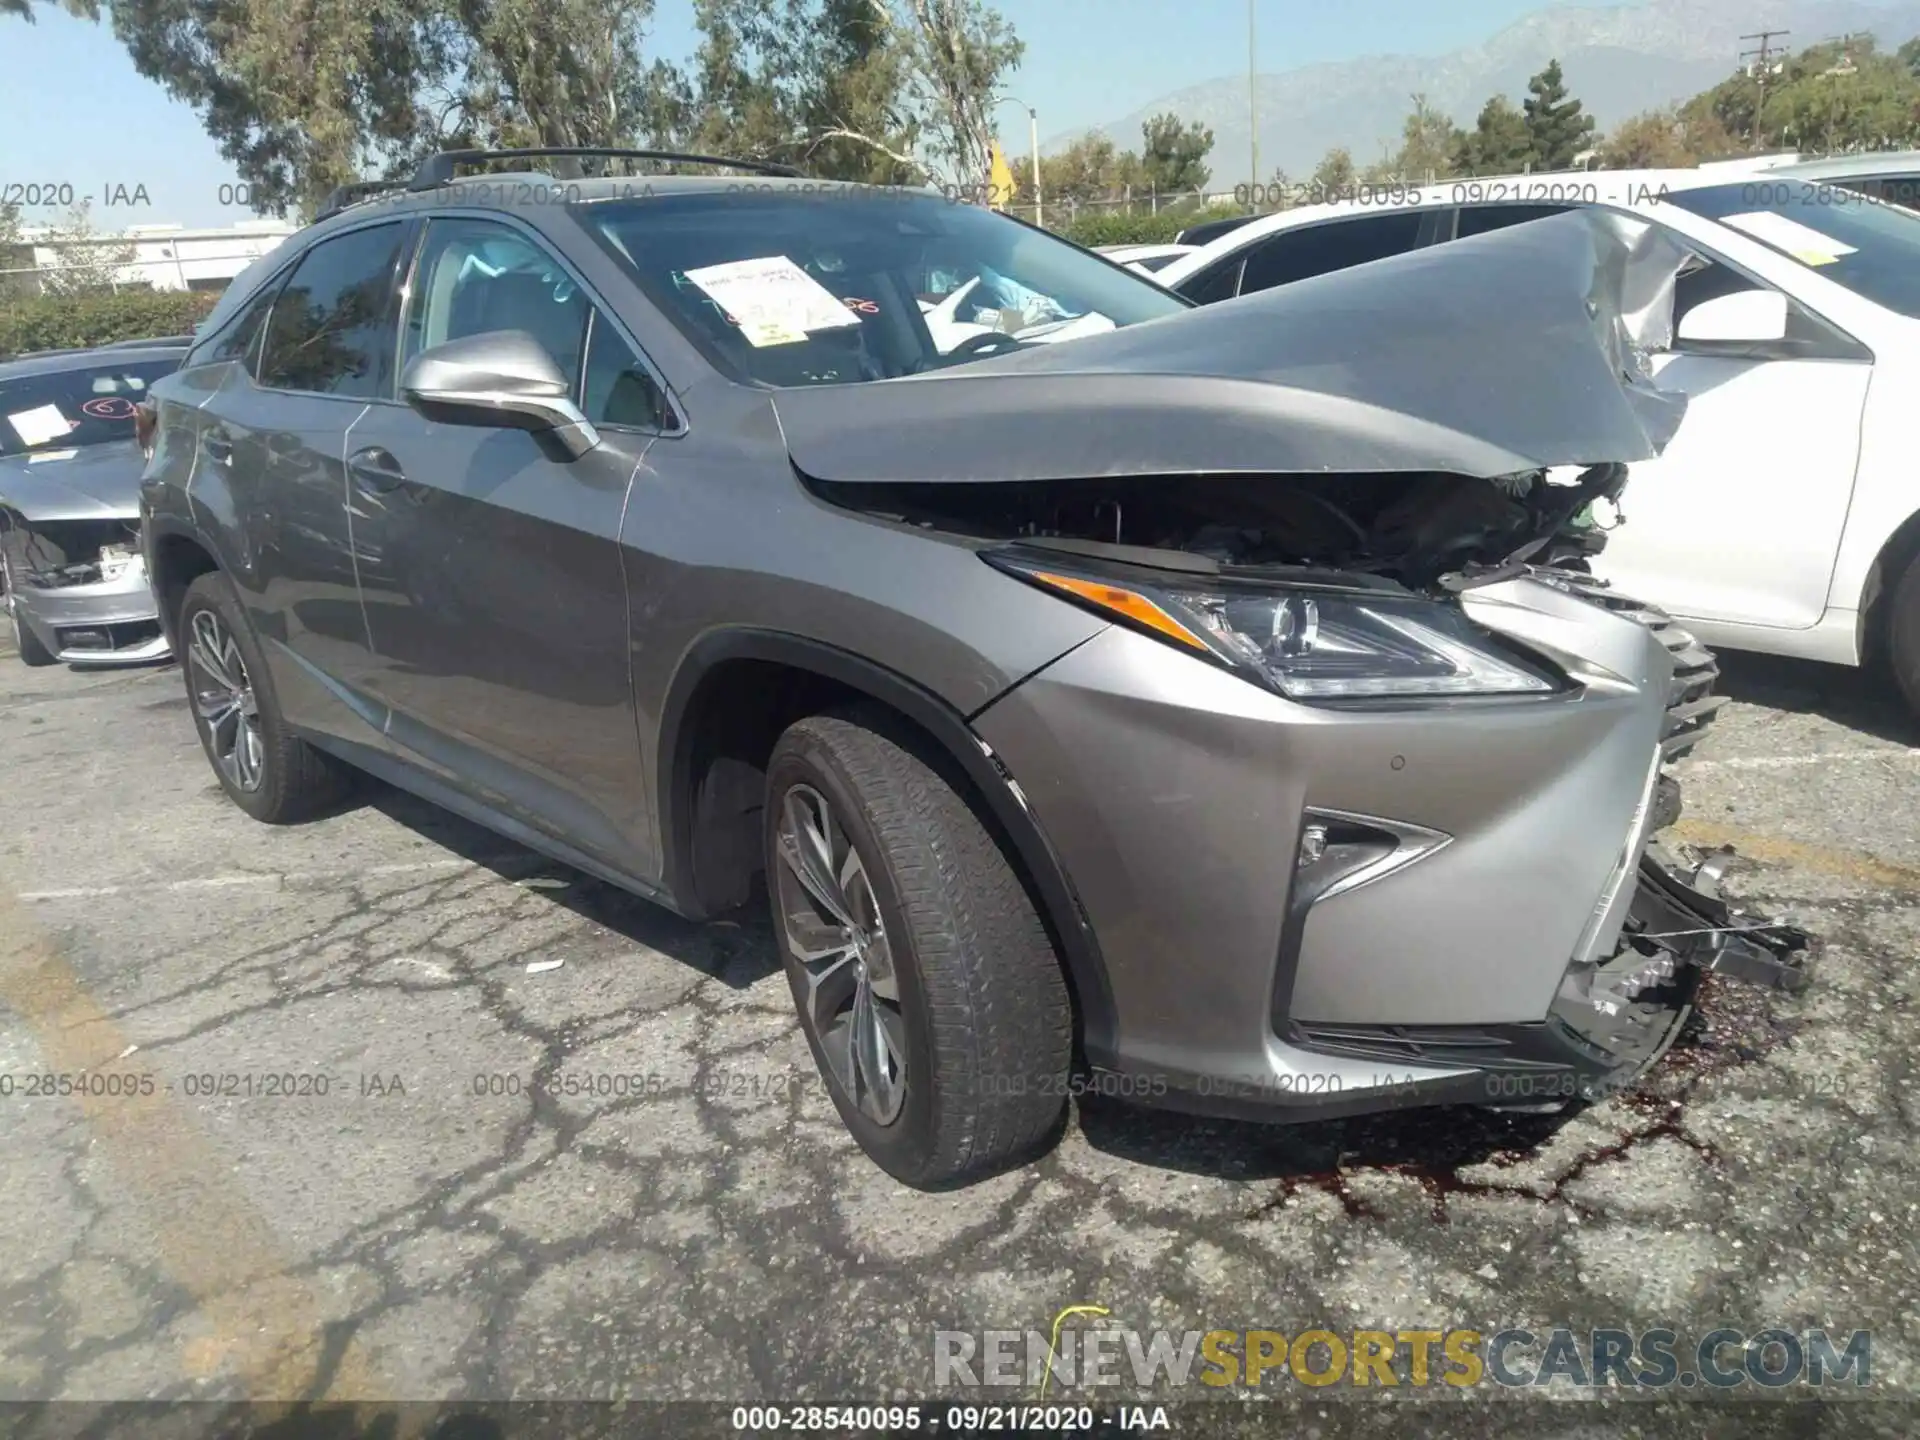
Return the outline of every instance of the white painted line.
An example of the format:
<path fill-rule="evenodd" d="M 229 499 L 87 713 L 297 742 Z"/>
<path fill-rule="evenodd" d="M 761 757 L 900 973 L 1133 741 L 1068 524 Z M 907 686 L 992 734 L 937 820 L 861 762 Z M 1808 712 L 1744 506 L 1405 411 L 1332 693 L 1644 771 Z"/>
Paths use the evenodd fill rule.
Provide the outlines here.
<path fill-rule="evenodd" d="M 337 881 L 371 877 L 468 870 L 487 865 L 504 865 L 518 861 L 541 864 L 540 858 L 529 852 L 484 860 L 448 859 L 379 865 L 352 869 L 273 873 L 241 873 L 146 884 L 93 886 L 23 892 L 17 898 L 27 902 L 93 899 L 120 895 L 174 893 L 208 889 L 250 887 L 278 890 L 290 883 Z"/>
<path fill-rule="evenodd" d="M 1721 770 L 1763 770 L 1801 768 L 1832 763 L 1878 761 L 1898 761 L 1910 763 L 1920 759 L 1920 748 L 1889 748 L 1807 753 L 1797 755 L 1732 757 L 1721 759 L 1701 759 L 1688 761 L 1680 772 L 1682 780 L 1688 774 Z"/>

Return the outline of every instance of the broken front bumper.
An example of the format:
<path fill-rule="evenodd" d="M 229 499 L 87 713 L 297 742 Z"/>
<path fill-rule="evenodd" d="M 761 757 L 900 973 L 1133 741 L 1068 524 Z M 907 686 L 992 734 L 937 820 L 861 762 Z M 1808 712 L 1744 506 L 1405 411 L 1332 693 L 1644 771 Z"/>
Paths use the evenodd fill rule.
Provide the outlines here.
<path fill-rule="evenodd" d="M 1398 1087 L 1395 1104 L 1471 1103 L 1524 1110 L 1557 1108 L 1569 1102 L 1595 1100 L 1625 1088 L 1667 1053 L 1692 1013 L 1695 993 L 1707 973 L 1794 993 L 1809 985 L 1816 943 L 1803 929 L 1732 909 L 1718 893 L 1718 878 L 1730 851 L 1685 869 L 1656 841 L 1641 856 L 1619 945 L 1598 965 L 1572 967 L 1547 1017 L 1539 1023 L 1476 1027 L 1351 1027 L 1295 1025 L 1292 1039 L 1304 1048 L 1385 1065 L 1471 1067 L 1472 1074 Z"/>
<path fill-rule="evenodd" d="M 22 577 L 9 600 L 18 622 L 61 662 L 91 664 L 132 664 L 167 657 L 170 647 L 162 632 L 143 557 L 135 555 L 108 578 L 88 583 L 41 587 Z"/>
<path fill-rule="evenodd" d="M 1271 1120 L 1304 1120 L 1417 1105 L 1467 1103 L 1539 1108 L 1626 1083 L 1656 1060 L 1686 1021 L 1703 965 L 1750 978 L 1768 958 L 1786 983 L 1799 983 L 1806 944 L 1799 932 L 1736 918 L 1648 844 L 1677 811 L 1675 788 L 1659 771 L 1672 731 L 1673 648 L 1639 618 L 1526 579 L 1479 586 L 1462 599 L 1480 622 L 1563 662 L 1580 688 L 1532 702 L 1336 709 L 1293 704 L 1127 630 L 1104 631 L 1007 693 L 973 721 L 1059 855 L 1098 953 L 1098 984 L 1078 983 L 1085 1052 L 1096 1093 Z"/>

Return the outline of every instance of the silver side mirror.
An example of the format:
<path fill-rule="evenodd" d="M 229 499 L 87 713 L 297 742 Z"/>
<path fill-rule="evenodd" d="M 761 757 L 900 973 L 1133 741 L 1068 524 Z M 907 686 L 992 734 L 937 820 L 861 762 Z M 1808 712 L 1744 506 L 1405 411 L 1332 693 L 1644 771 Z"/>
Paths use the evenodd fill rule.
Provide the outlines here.
<path fill-rule="evenodd" d="M 525 330 L 500 330 L 468 336 L 422 351 L 404 369 L 399 388 L 406 402 L 428 418 L 442 423 L 516 428 L 550 435 L 573 459 L 584 455 L 599 445 L 599 433 L 571 398 L 571 382 L 561 374 L 544 348 Z"/>

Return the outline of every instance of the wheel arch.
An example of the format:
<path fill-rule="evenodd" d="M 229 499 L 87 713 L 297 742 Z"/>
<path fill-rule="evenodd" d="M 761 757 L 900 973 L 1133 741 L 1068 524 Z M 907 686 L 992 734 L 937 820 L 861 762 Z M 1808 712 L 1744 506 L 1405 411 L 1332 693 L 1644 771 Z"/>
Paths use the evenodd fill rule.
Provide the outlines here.
<path fill-rule="evenodd" d="M 200 575 L 223 568 L 212 549 L 203 538 L 179 526 L 161 523 L 152 528 L 147 541 L 149 580 L 162 629 L 175 653 L 179 653 L 177 618 L 187 590 Z"/>
<path fill-rule="evenodd" d="M 1872 664 L 1887 658 L 1891 599 L 1901 576 L 1911 564 L 1920 559 L 1920 510 L 1916 510 L 1897 526 L 1882 545 L 1868 569 L 1858 612 L 1857 649 L 1861 665 Z"/>
<path fill-rule="evenodd" d="M 1080 1038 L 1098 1052 L 1108 1045 L 1114 1032 L 1112 1001 L 1096 937 L 1060 859 L 1006 768 L 959 710 L 906 676 L 852 653 L 806 637 L 755 628 L 731 628 L 706 635 L 681 659 L 662 708 L 656 764 L 664 883 L 681 913 L 700 920 L 742 903 L 760 861 L 759 832 L 765 761 L 781 731 L 795 719 L 845 701 L 877 703 L 918 733 L 975 805 L 1027 885 L 1065 968 Z M 751 801 L 751 853 L 746 849 L 745 826 L 726 823 Z"/>

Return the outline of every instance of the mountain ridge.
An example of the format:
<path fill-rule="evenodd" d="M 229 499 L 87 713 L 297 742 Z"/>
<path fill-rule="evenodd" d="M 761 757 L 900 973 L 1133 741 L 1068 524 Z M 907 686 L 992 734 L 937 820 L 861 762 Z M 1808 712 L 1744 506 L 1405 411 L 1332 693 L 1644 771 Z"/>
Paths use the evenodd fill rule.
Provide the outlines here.
<path fill-rule="evenodd" d="M 1861 0 L 1654 0 L 1634 5 L 1551 7 L 1522 16 L 1481 43 L 1436 56 L 1376 54 L 1343 61 L 1325 61 L 1259 76 L 1260 164 L 1267 176 L 1277 167 L 1302 180 L 1331 146 L 1345 145 L 1362 166 L 1392 149 L 1416 92 L 1460 124 L 1470 126 L 1487 98 L 1497 92 L 1519 104 L 1527 78 L 1558 57 L 1571 95 L 1580 98 L 1604 131 L 1639 111 L 1687 98 L 1735 72 L 1747 35 L 1766 29 L 1790 31 L 1784 46 L 1795 49 L 1846 33 L 1869 32 L 1887 49 L 1920 34 L 1920 0 L 1871 5 Z M 1221 190 L 1249 178 L 1247 79 L 1243 73 L 1179 88 L 1108 122 L 1051 137 L 1041 148 L 1051 154 L 1088 131 L 1108 134 L 1120 148 L 1139 148 L 1143 121 L 1166 110 L 1215 130 L 1210 188 Z"/>

